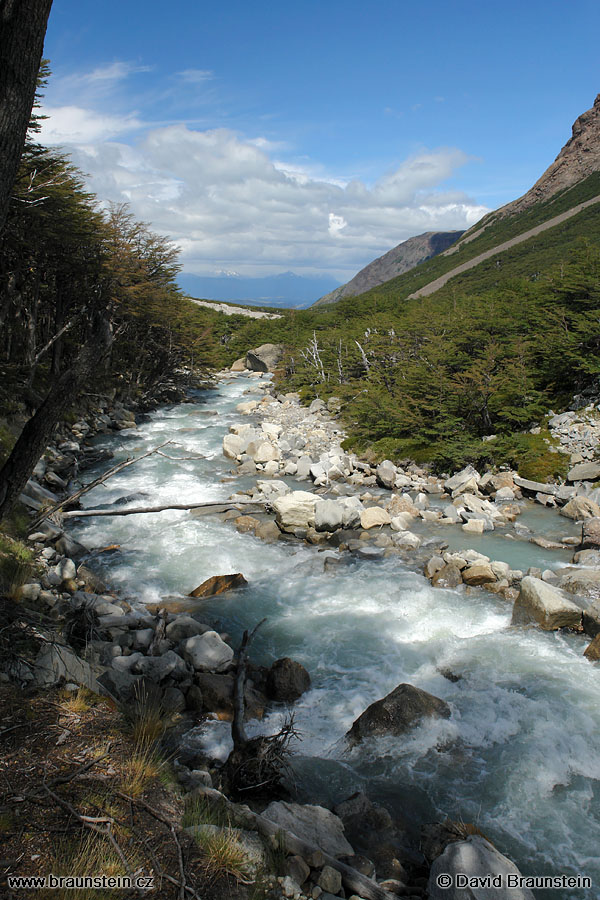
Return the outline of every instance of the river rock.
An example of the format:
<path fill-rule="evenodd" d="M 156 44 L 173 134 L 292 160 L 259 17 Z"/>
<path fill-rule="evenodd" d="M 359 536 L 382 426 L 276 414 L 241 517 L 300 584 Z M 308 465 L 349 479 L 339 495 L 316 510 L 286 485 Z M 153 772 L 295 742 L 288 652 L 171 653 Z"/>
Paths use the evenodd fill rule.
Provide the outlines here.
<path fill-rule="evenodd" d="M 510 875 L 519 877 L 521 873 L 514 863 L 501 853 L 483 837 L 478 835 L 470 835 L 465 840 L 449 843 L 441 856 L 434 860 L 430 871 L 428 887 L 429 900 L 488 900 L 492 897 L 496 900 L 535 900 L 533 893 L 526 887 L 507 888 L 507 877 Z M 476 879 L 491 876 L 499 876 L 500 887 L 488 887 L 470 886 L 457 884 L 457 876 Z M 450 887 L 439 886 L 438 881 L 441 875 L 449 876 L 451 883 Z"/>
<path fill-rule="evenodd" d="M 469 465 L 444 482 L 444 487 L 447 492 L 452 494 L 459 489 L 463 490 L 471 481 L 475 481 L 475 489 L 477 489 L 477 485 L 480 479 L 480 475 L 475 468 Z"/>
<path fill-rule="evenodd" d="M 199 622 L 192 617 L 187 615 L 180 615 L 173 621 L 166 626 L 166 634 L 167 638 L 175 643 L 179 643 L 181 641 L 194 636 L 205 633 L 210 629 L 205 625 Z"/>
<path fill-rule="evenodd" d="M 393 462 L 386 459 L 379 464 L 376 469 L 376 473 L 377 483 L 382 487 L 392 490 L 395 486 L 397 474 L 397 469 Z"/>
<path fill-rule="evenodd" d="M 292 702 L 299 698 L 310 686 L 311 680 L 308 672 L 300 663 L 290 658 L 286 657 L 275 661 L 269 670 L 266 683 L 267 694 L 271 699 L 281 702 Z"/>
<path fill-rule="evenodd" d="M 590 661 L 595 662 L 600 660 L 600 633 L 598 633 L 593 639 L 584 652 L 584 656 Z"/>
<path fill-rule="evenodd" d="M 544 483 L 535 482 L 521 477 L 515 474 L 513 477 L 514 482 L 517 486 L 530 493 L 537 494 L 535 493 L 550 494 L 556 496 L 559 490 L 557 485 Z"/>
<path fill-rule="evenodd" d="M 434 577 L 436 573 L 440 571 L 445 565 L 443 558 L 439 556 L 432 556 L 427 562 L 424 567 L 424 573 L 426 577 L 430 580 Z"/>
<path fill-rule="evenodd" d="M 403 531 L 399 531 L 393 534 L 392 537 L 393 545 L 403 550 L 416 550 L 422 545 L 422 538 L 410 531 L 405 530 Z"/>
<path fill-rule="evenodd" d="M 583 550 L 575 553 L 572 561 L 576 564 L 588 567 L 600 567 L 600 551 L 596 550 Z"/>
<path fill-rule="evenodd" d="M 334 895 L 338 894 L 342 886 L 342 877 L 340 872 L 329 865 L 325 865 L 322 869 L 317 878 L 317 883 L 322 890 L 329 894 Z"/>
<path fill-rule="evenodd" d="M 362 528 L 366 530 L 378 526 L 389 525 L 391 521 L 390 514 L 384 509 L 380 507 L 369 507 L 361 511 L 360 518 L 360 523 Z"/>
<path fill-rule="evenodd" d="M 584 519 L 600 517 L 600 506 L 596 503 L 584 496 L 577 495 L 570 500 L 560 509 L 560 515 L 570 518 L 577 521 Z"/>
<path fill-rule="evenodd" d="M 334 532 L 343 526 L 343 519 L 344 507 L 339 501 L 329 500 L 322 500 L 324 501 L 316 505 L 315 512 L 315 530 L 319 532 Z"/>
<path fill-rule="evenodd" d="M 234 652 L 232 648 L 222 640 L 215 631 L 208 631 L 203 634 L 194 636 L 184 641 L 182 645 L 183 655 L 187 662 L 191 664 L 196 671 L 213 671 L 220 672 L 228 668 L 233 660 Z"/>
<path fill-rule="evenodd" d="M 337 858 L 342 856 L 351 855 L 355 852 L 344 835 L 344 827 L 342 821 L 331 812 L 323 807 L 315 805 L 305 805 L 279 801 L 270 803 L 263 813 L 264 818 L 280 826 L 283 830 L 290 831 L 300 839 L 315 845 L 325 853 Z"/>
<path fill-rule="evenodd" d="M 544 630 L 554 630 L 564 627 L 572 627 L 581 625 L 582 609 L 571 601 L 561 589 L 546 583 L 539 578 L 531 576 L 525 576 L 522 581 L 519 595 L 513 606 L 512 625 L 521 625 L 535 622 Z"/>
<path fill-rule="evenodd" d="M 243 357 L 233 362 L 230 368 L 230 372 L 242 372 L 246 370 L 246 359 L 247 358 Z"/>
<path fill-rule="evenodd" d="M 242 453 L 242 447 L 243 443 L 242 439 L 239 435 L 228 433 L 223 438 L 223 454 L 226 458 L 235 459 Z"/>
<path fill-rule="evenodd" d="M 153 682 L 158 683 L 170 676 L 180 679 L 188 676 L 188 670 L 183 659 L 173 651 L 169 650 L 161 656 L 154 657 L 150 656 L 143 656 L 137 660 L 131 671 L 144 676 Z"/>
<path fill-rule="evenodd" d="M 587 600 L 595 600 L 600 598 L 600 570 L 596 568 L 565 567 L 559 570 L 558 575 L 558 586 L 569 593 L 576 595 Z"/>
<path fill-rule="evenodd" d="M 284 355 L 284 344 L 275 344 L 267 343 L 248 351 L 245 361 L 246 363 L 246 368 L 256 372 L 273 372 Z"/>
<path fill-rule="evenodd" d="M 191 592 L 189 596 L 196 598 L 204 598 L 220 594 L 224 592 L 242 587 L 248 584 L 242 573 L 236 573 L 229 575 L 221 575 L 213 576 L 205 581 Z"/>
<path fill-rule="evenodd" d="M 585 633 L 592 637 L 594 637 L 600 633 L 600 599 L 592 602 L 583 612 L 582 623 Z"/>
<path fill-rule="evenodd" d="M 462 578 L 465 583 L 472 586 L 487 584 L 496 582 L 497 578 L 490 564 L 484 563 L 471 565 L 462 571 Z"/>
<path fill-rule="evenodd" d="M 445 588 L 455 588 L 462 584 L 462 576 L 461 569 L 453 564 L 445 564 L 443 568 L 436 572 L 432 578 L 431 582 L 434 587 Z"/>
<path fill-rule="evenodd" d="M 315 525 L 315 508 L 317 504 L 325 501 L 310 492 L 300 491 L 293 491 L 273 502 L 273 507 L 276 513 L 276 521 L 282 531 L 291 532 L 297 529 L 305 530 Z"/>
<path fill-rule="evenodd" d="M 462 530 L 468 533 L 479 534 L 483 534 L 484 530 L 486 530 L 486 521 L 482 519 L 477 518 L 473 518 L 466 521 L 462 526 Z"/>
<path fill-rule="evenodd" d="M 97 673 L 88 662 L 80 658 L 70 647 L 57 643 L 52 643 L 42 647 L 35 661 L 33 682 L 39 686 L 48 686 L 60 682 L 74 683 L 84 686 L 98 694 L 99 686 L 96 680 Z"/>
<path fill-rule="evenodd" d="M 446 702 L 412 685 L 403 683 L 399 685 L 384 698 L 373 703 L 356 719 L 346 736 L 354 745 L 366 737 L 389 734 L 401 736 L 425 718 L 433 717 L 450 718 L 450 708 Z"/>
<path fill-rule="evenodd" d="M 411 517 L 416 518 L 419 516 L 419 511 L 416 507 L 412 499 L 409 495 L 392 495 L 391 500 L 387 503 L 386 508 L 391 517 L 396 517 L 404 513 L 408 513 Z"/>
<path fill-rule="evenodd" d="M 234 685 L 235 679 L 233 675 L 198 672 L 194 678 L 194 683 L 201 694 L 204 708 L 209 711 L 232 716 L 234 709 Z M 261 718 L 264 712 L 266 698 L 246 682 L 244 691 L 245 707 L 245 718 Z"/>
<path fill-rule="evenodd" d="M 595 517 L 584 520 L 582 528 L 582 541 L 579 549 L 583 550 L 587 549 L 600 550 L 600 517 Z"/>
<path fill-rule="evenodd" d="M 248 415 L 253 412 L 258 408 L 258 402 L 253 400 L 251 401 L 246 401 L 239 403 L 236 407 L 236 411 L 244 414 Z"/>
<path fill-rule="evenodd" d="M 249 533 L 255 533 L 260 525 L 260 520 L 253 516 L 247 515 L 244 515 L 235 517 L 234 523 L 237 531 L 242 534 Z"/>
<path fill-rule="evenodd" d="M 600 477 L 600 462 L 582 462 L 572 467 L 568 473 L 567 480 L 571 482 L 584 481 L 596 482 Z"/>

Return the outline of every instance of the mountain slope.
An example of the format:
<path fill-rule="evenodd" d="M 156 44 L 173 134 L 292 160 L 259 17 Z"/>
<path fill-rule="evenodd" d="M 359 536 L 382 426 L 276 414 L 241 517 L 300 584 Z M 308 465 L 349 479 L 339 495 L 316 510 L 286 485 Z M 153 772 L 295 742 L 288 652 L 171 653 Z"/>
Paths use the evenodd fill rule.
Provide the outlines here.
<path fill-rule="evenodd" d="M 423 262 L 443 252 L 465 233 L 461 231 L 452 232 L 428 232 L 411 238 L 398 245 L 360 270 L 350 281 L 317 300 L 312 306 L 319 306 L 334 303 L 346 297 L 359 295 L 408 271 Z"/>

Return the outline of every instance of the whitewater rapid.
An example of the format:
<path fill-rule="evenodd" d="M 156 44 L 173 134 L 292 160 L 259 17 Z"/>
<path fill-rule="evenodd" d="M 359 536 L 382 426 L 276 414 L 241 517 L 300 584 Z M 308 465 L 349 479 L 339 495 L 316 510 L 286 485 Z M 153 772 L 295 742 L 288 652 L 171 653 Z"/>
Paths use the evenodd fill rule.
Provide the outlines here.
<path fill-rule="evenodd" d="M 585 638 L 510 626 L 511 607 L 486 591 L 439 590 L 395 557 L 377 561 L 355 560 L 325 573 L 321 548 L 293 542 L 264 543 L 214 516 L 195 517 L 184 511 L 157 514 L 76 520 L 71 532 L 89 548 L 120 544 L 119 553 L 100 554 L 93 563 L 126 599 L 149 604 L 167 596 L 183 596 L 211 575 L 242 571 L 250 585 L 245 591 L 199 603 L 193 608 L 237 643 L 243 630 L 267 618 L 253 645 L 253 658 L 265 664 L 287 655 L 306 665 L 313 687 L 296 705 L 296 725 L 303 738 L 294 749 L 300 799 L 334 804 L 359 788 L 386 806 L 416 835 L 421 823 L 449 818 L 475 822 L 527 875 L 585 874 L 596 884 L 589 892 L 565 893 L 564 898 L 597 898 L 600 894 L 600 669 L 583 658 Z M 133 430 L 96 439 L 96 446 L 111 448 L 117 460 L 172 439 L 168 455 L 199 457 L 178 462 L 154 454 L 87 494 L 84 505 L 93 507 L 127 496 L 131 506 L 224 499 L 237 489 L 251 487 L 253 479 L 231 478 L 231 463 L 222 456 L 222 437 L 240 417 L 234 408 L 252 382 L 239 376 L 197 396 L 197 402 L 161 409 Z M 348 752 L 341 738 L 364 708 L 403 682 L 409 682 L 446 700 L 453 710 L 450 720 L 431 721 L 403 738 L 382 739 Z M 275 728 L 284 713 L 276 709 L 260 727 Z M 454 683 L 440 673 L 444 668 L 460 677 Z M 216 744 L 227 742 L 223 730 L 214 736 Z M 474 545 L 466 535 L 461 546 Z M 561 896 L 556 890 L 539 896 Z"/>

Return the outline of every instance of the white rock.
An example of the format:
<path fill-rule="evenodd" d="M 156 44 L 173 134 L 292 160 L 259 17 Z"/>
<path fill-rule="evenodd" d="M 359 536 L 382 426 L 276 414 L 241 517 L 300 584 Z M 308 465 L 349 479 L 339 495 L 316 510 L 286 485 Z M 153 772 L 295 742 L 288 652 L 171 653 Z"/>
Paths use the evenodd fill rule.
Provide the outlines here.
<path fill-rule="evenodd" d="M 193 636 L 185 640 L 182 645 L 183 657 L 198 671 L 222 671 L 229 667 L 234 655 L 233 649 L 221 639 L 216 631 L 208 631 L 203 634 Z"/>
<path fill-rule="evenodd" d="M 389 525 L 391 522 L 391 518 L 388 512 L 384 509 L 380 507 L 369 507 L 361 511 L 360 518 L 361 527 L 366 530 L 378 526 Z"/>

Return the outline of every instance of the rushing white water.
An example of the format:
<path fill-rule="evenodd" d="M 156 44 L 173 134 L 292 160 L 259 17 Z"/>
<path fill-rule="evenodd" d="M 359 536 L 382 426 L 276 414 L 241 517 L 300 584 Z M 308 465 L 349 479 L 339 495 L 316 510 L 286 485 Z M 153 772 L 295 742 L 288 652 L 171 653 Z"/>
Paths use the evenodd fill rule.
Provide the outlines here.
<path fill-rule="evenodd" d="M 287 654 L 303 663 L 312 675 L 312 688 L 296 705 L 296 723 L 304 738 L 297 748 L 296 768 L 302 797 L 335 802 L 361 788 L 406 820 L 408 831 L 444 816 L 475 822 L 527 874 L 585 873 L 596 883 L 590 891 L 548 893 L 549 897 L 597 898 L 600 891 L 600 670 L 583 659 L 584 638 L 510 626 L 510 606 L 490 593 L 432 589 L 427 580 L 392 557 L 378 562 L 357 560 L 326 573 L 319 548 L 290 543 L 266 544 L 213 516 L 194 518 L 184 511 L 158 514 L 81 520 L 72 531 L 89 548 L 120 543 L 120 554 L 103 556 L 106 576 L 129 598 L 149 602 L 168 595 L 184 595 L 210 575 L 242 571 L 249 582 L 248 589 L 198 604 L 208 621 L 229 632 L 235 645 L 244 629 L 268 617 L 253 646 L 257 661 L 268 663 Z M 155 454 L 86 495 L 86 506 L 95 506 L 141 492 L 146 503 L 219 499 L 252 482 L 228 477 L 231 464 L 221 456 L 222 437 L 232 422 L 241 420 L 235 409 L 250 381 L 241 377 L 201 396 L 200 402 L 159 410 L 135 431 L 99 439 L 120 458 L 170 439 L 178 443 L 164 450 L 174 456 L 203 454 L 205 459 L 175 462 Z M 453 717 L 422 726 L 405 738 L 383 739 L 348 752 L 341 739 L 358 714 L 401 682 L 410 682 L 448 701 Z M 563 565 L 568 558 L 527 544 L 494 537 L 492 556 L 520 565 Z M 454 684 L 439 673 L 444 667 L 462 677 Z M 274 727 L 285 712 L 276 709 L 265 725 Z M 561 521 L 561 533 L 568 533 L 568 523 Z M 515 562 L 502 548 L 518 555 Z"/>

